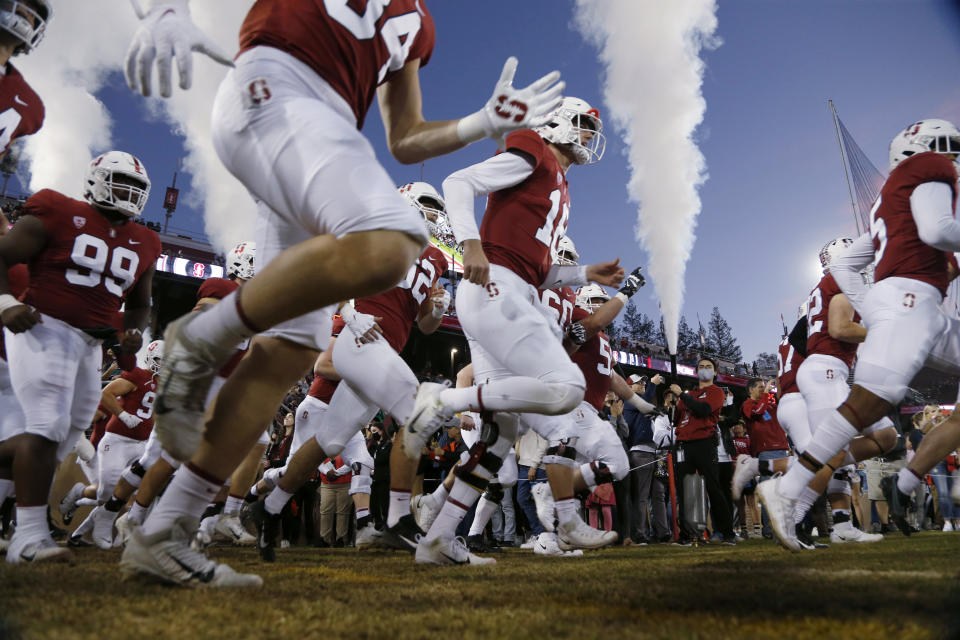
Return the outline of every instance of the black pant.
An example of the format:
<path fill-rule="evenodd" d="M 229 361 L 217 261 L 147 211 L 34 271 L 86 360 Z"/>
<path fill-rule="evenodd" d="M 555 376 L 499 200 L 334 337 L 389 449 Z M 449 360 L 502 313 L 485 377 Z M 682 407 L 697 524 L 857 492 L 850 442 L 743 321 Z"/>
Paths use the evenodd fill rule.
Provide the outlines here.
<path fill-rule="evenodd" d="M 370 510 L 375 526 L 379 530 L 383 530 L 386 526 L 386 522 L 389 504 L 389 497 L 390 485 L 386 482 L 379 482 L 373 481 L 371 490 Z"/>
<path fill-rule="evenodd" d="M 729 506 L 731 515 L 731 528 L 734 520 L 733 513 L 736 506 L 732 497 L 732 480 L 735 466 L 733 462 L 718 463 L 718 476 L 721 488 L 724 494 L 726 501 Z M 718 516 L 716 512 L 716 508 L 712 507 L 711 513 L 714 523 L 718 522 Z"/>
<path fill-rule="evenodd" d="M 682 503 L 682 492 L 684 475 L 699 472 L 704 479 L 707 493 L 711 504 L 711 513 L 714 520 L 714 528 L 726 537 L 733 537 L 731 505 L 727 500 L 719 480 L 719 467 L 717 453 L 717 439 L 712 436 L 704 439 L 682 442 L 684 461 L 678 464 L 678 476 L 677 488 Z M 684 537 L 693 537 L 697 532 L 690 524 L 683 521 Z M 684 511 L 681 506 L 680 513 Z"/>

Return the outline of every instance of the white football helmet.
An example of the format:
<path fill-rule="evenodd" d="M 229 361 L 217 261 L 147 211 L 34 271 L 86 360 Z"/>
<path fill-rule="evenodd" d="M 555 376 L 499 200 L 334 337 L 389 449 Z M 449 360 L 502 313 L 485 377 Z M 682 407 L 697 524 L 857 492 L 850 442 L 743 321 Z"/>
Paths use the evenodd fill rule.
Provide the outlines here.
<path fill-rule="evenodd" d="M 553 261 L 557 264 L 568 266 L 576 266 L 578 263 L 579 255 L 572 240 L 567 235 L 561 235 L 558 240 L 556 254 Z"/>
<path fill-rule="evenodd" d="M 429 233 L 437 238 L 441 224 L 446 222 L 445 203 L 442 197 L 434 187 L 424 182 L 411 182 L 398 188 L 399 193 L 407 199 L 424 217 Z"/>
<path fill-rule="evenodd" d="M 915 154 L 930 151 L 943 154 L 955 155 L 960 153 L 960 132 L 954 124 L 948 121 L 940 119 L 927 119 L 913 123 L 898 134 L 891 142 L 889 148 L 889 168 L 891 172 L 899 162 Z"/>
<path fill-rule="evenodd" d="M 589 284 L 582 287 L 577 291 L 576 300 L 576 306 L 577 306 L 592 312 L 601 306 L 611 298 L 609 296 L 600 285 L 594 284 Z"/>
<path fill-rule="evenodd" d="M 151 184 L 143 164 L 131 154 L 120 151 L 109 151 L 92 160 L 87 170 L 84 183 L 84 197 L 93 204 L 103 209 L 115 211 L 130 217 L 140 216 L 148 199 Z"/>
<path fill-rule="evenodd" d="M 158 374 L 162 365 L 164 350 L 164 340 L 155 340 L 148 345 L 144 358 L 145 367 L 154 374 Z"/>
<path fill-rule="evenodd" d="M 841 253 L 854 242 L 852 238 L 840 237 L 829 242 L 820 250 L 819 257 L 822 267 L 825 271 L 832 262 L 835 257 Z"/>
<path fill-rule="evenodd" d="M 248 280 L 254 277 L 255 273 L 255 264 L 256 242 L 248 241 L 236 245 L 229 253 L 226 258 L 226 272 L 228 276 L 233 276 L 239 279 Z"/>
<path fill-rule="evenodd" d="M 583 165 L 596 163 L 601 159 L 605 150 L 605 138 L 602 132 L 603 125 L 598 112 L 585 101 L 574 97 L 564 97 L 560 105 L 545 125 L 536 129 L 537 133 L 546 141 L 562 146 L 569 145 L 574 155 L 576 163 Z"/>
<path fill-rule="evenodd" d="M 53 11 L 49 0 L 4 0 L 0 5 L 0 28 L 17 38 L 21 43 L 16 49 L 14 53 L 25 53 L 37 46 L 44 36 L 46 26 L 52 16 Z"/>

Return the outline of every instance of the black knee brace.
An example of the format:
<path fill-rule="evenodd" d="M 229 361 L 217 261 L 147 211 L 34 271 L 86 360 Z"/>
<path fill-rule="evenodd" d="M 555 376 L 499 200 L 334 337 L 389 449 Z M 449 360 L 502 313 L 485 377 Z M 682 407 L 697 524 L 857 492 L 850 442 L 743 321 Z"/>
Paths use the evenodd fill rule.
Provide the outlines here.
<path fill-rule="evenodd" d="M 812 467 L 814 472 L 819 472 L 824 466 L 824 464 L 818 461 L 807 453 L 803 452 L 799 454 L 799 459 L 804 461 L 808 463 Z"/>
<path fill-rule="evenodd" d="M 590 467 L 594 474 L 595 481 L 597 485 L 614 482 L 615 478 L 606 464 L 600 461 L 591 461 Z"/>
<path fill-rule="evenodd" d="M 568 444 L 569 439 L 565 439 L 560 441 L 559 445 L 549 447 L 546 449 L 545 456 L 552 456 L 565 458 L 575 462 L 577 454 L 576 448 Z"/>
<path fill-rule="evenodd" d="M 489 501 L 499 505 L 502 501 L 504 497 L 504 492 L 502 484 L 497 481 L 490 481 L 483 496 Z"/>
<path fill-rule="evenodd" d="M 455 471 L 456 476 L 479 491 L 484 491 L 489 483 L 489 479 L 472 473 L 478 464 L 488 471 L 491 476 L 497 472 L 502 464 L 502 459 L 488 451 L 486 441 L 481 439 L 469 449 L 470 456 L 466 462 L 458 466 Z"/>
<path fill-rule="evenodd" d="M 141 478 L 143 478 L 145 474 L 145 469 L 140 465 L 139 460 L 132 462 L 130 469 L 131 473 Z"/>

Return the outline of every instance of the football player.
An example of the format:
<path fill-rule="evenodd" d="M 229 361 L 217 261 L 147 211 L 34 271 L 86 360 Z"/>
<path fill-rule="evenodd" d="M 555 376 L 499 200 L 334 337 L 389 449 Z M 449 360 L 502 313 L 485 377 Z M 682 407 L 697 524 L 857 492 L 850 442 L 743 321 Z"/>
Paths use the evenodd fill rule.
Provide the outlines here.
<path fill-rule="evenodd" d="M 793 524 L 794 505 L 814 475 L 856 436 L 887 415 L 905 394 L 907 384 L 919 370 L 940 338 L 955 328 L 940 307 L 948 282 L 948 252 L 960 251 L 960 222 L 954 218 L 957 176 L 956 159 L 960 151 L 960 131 L 950 122 L 932 119 L 915 122 L 897 135 L 890 144 L 890 173 L 873 208 L 870 232 L 857 239 L 843 255 L 872 256 L 876 263 L 873 286 L 863 294 L 863 282 L 858 272 L 838 274 L 831 269 L 838 285 L 870 330 L 859 351 L 853 389 L 837 408 L 829 411 L 819 424 L 812 424 L 814 434 L 807 448 L 799 453 L 799 460 L 784 476 L 763 484 L 760 496 L 767 507 L 775 534 L 788 549 L 798 550 Z"/>
<path fill-rule="evenodd" d="M 343 305 L 340 311 L 344 326 L 338 338 L 331 341 L 329 348 L 336 373 L 346 384 L 338 385 L 323 416 L 323 422 L 314 428 L 317 436 L 309 440 L 289 459 L 286 472 L 264 504 L 259 544 L 262 557 L 269 561 L 274 557 L 273 544 L 282 508 L 325 458 L 335 458 L 381 408 L 402 425 L 406 425 L 412 412 L 417 383 L 416 377 L 399 355 L 407 341 L 414 323 L 425 334 L 433 333 L 439 326 L 450 302 L 450 294 L 438 285 L 439 278 L 449 268 L 446 254 L 429 244 L 403 282 L 387 292 Z M 405 455 L 404 448 L 396 443 L 391 454 L 390 499 L 384 542 L 414 552 L 418 537 L 423 535 L 410 512 L 410 496 L 419 458 L 420 444 L 415 458 Z M 413 200 L 422 215 L 427 216 L 418 200 Z M 401 438 L 404 443 L 409 437 L 405 432 Z"/>
<path fill-rule="evenodd" d="M 90 425 L 100 398 L 101 342 L 115 335 L 114 316 L 124 304 L 122 350 L 129 358 L 141 348 L 141 332 L 149 320 L 152 278 L 161 246 L 157 233 L 131 221 L 142 213 L 151 185 L 142 163 L 128 152 L 112 151 L 96 157 L 88 167 L 84 182 L 84 201 L 74 200 L 50 189 L 37 192 L 24 205 L 24 215 L 10 233 L 0 238 L 0 319 L 3 323 L 12 385 L 25 415 L 25 428 L 4 435 L 0 460 L 12 465 L 18 503 L 18 528 L 7 556 L 8 562 L 69 558 L 69 550 L 58 548 L 50 537 L 45 514 L 50 484 L 56 464 Z M 31 281 L 21 303 L 10 294 L 7 275 L 11 264 L 28 263 Z"/>
<path fill-rule="evenodd" d="M 520 90 L 512 87 L 517 60 L 509 57 L 491 99 L 477 112 L 458 120 L 428 121 L 423 118 L 419 71 L 431 58 L 435 36 L 434 23 L 422 0 L 365 3 L 359 11 L 345 4 L 302 0 L 257 0 L 241 26 L 239 55 L 220 87 L 213 109 L 213 142 L 221 160 L 258 201 L 258 246 L 262 270 L 247 286 L 211 310 L 173 323 L 166 336 L 169 376 L 160 379 L 157 413 L 161 438 L 174 457 L 193 460 L 164 495 L 164 501 L 145 524 L 142 546 L 164 556 L 178 516 L 198 517 L 209 496 L 240 463 L 290 386 L 306 372 L 329 339 L 334 305 L 347 299 L 371 296 L 395 286 L 416 262 L 428 238 L 422 218 L 407 206 L 360 131 L 371 103 L 377 97 L 391 152 L 402 163 L 418 163 L 488 137 L 498 139 L 510 131 L 542 124 L 559 103 L 563 85 L 556 71 Z M 153 60 L 157 61 L 162 95 L 170 95 L 171 57 L 177 55 L 182 87 L 189 86 L 191 50 L 211 53 L 213 48 L 190 20 L 187 0 L 153 0 L 129 51 L 126 68 L 129 85 L 149 95 Z M 215 372 L 238 342 L 264 332 L 227 385 L 205 426 L 203 400 Z M 192 570 L 163 571 L 162 578 L 177 583 L 196 581 L 198 574 L 217 586 L 228 586 L 206 562 L 198 559 Z M 259 578 L 241 578 L 232 584 L 260 584 Z"/>

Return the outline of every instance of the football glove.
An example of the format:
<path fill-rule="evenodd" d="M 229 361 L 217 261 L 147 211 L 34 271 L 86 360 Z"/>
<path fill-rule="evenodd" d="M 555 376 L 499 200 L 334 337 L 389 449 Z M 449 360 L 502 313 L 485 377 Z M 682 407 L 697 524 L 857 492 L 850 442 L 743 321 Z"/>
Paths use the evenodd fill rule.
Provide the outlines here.
<path fill-rule="evenodd" d="M 443 317 L 449 307 L 451 300 L 451 295 L 448 290 L 443 290 L 442 296 L 433 300 L 433 305 L 431 312 L 434 318 L 439 319 Z"/>
<path fill-rule="evenodd" d="M 153 63 L 156 59 L 159 90 L 162 97 L 169 97 L 172 92 L 171 82 L 172 62 L 175 57 L 178 71 L 180 88 L 185 90 L 191 87 L 193 66 L 192 51 L 198 51 L 227 66 L 233 66 L 230 56 L 192 22 L 187 0 L 153 0 L 149 11 L 143 14 L 136 0 L 131 1 L 141 21 L 128 49 L 124 67 L 126 80 L 129 87 L 145 96 L 151 96 L 151 76 Z"/>
<path fill-rule="evenodd" d="M 567 332 L 567 336 L 571 342 L 577 345 L 583 345 L 587 342 L 586 330 L 580 322 L 575 322 L 570 325 Z"/>
<path fill-rule="evenodd" d="M 356 338 L 363 340 L 367 333 L 376 326 L 376 319 L 374 316 L 356 311 L 352 304 L 345 304 L 340 310 L 341 317 L 349 328 Z"/>
<path fill-rule="evenodd" d="M 482 109 L 460 120 L 457 126 L 458 134 L 461 140 L 468 143 L 487 137 L 495 140 L 501 150 L 505 148 L 504 136 L 510 132 L 521 129 L 532 129 L 545 125 L 561 102 L 565 83 L 560 80 L 560 71 L 554 71 L 545 75 L 525 88 L 519 89 L 513 87 L 513 81 L 518 63 L 517 57 L 511 56 L 506 60 L 501 75 L 492 95 Z"/>
<path fill-rule="evenodd" d="M 622 286 L 618 291 L 618 294 L 622 294 L 628 298 L 632 297 L 637 291 L 637 290 L 645 285 L 645 279 L 642 273 L 642 266 L 633 270 L 626 278 Z"/>
<path fill-rule="evenodd" d="M 121 422 L 123 422 L 126 427 L 133 429 L 140 425 L 143 421 L 142 419 L 125 411 L 120 412 L 117 416 Z"/>

